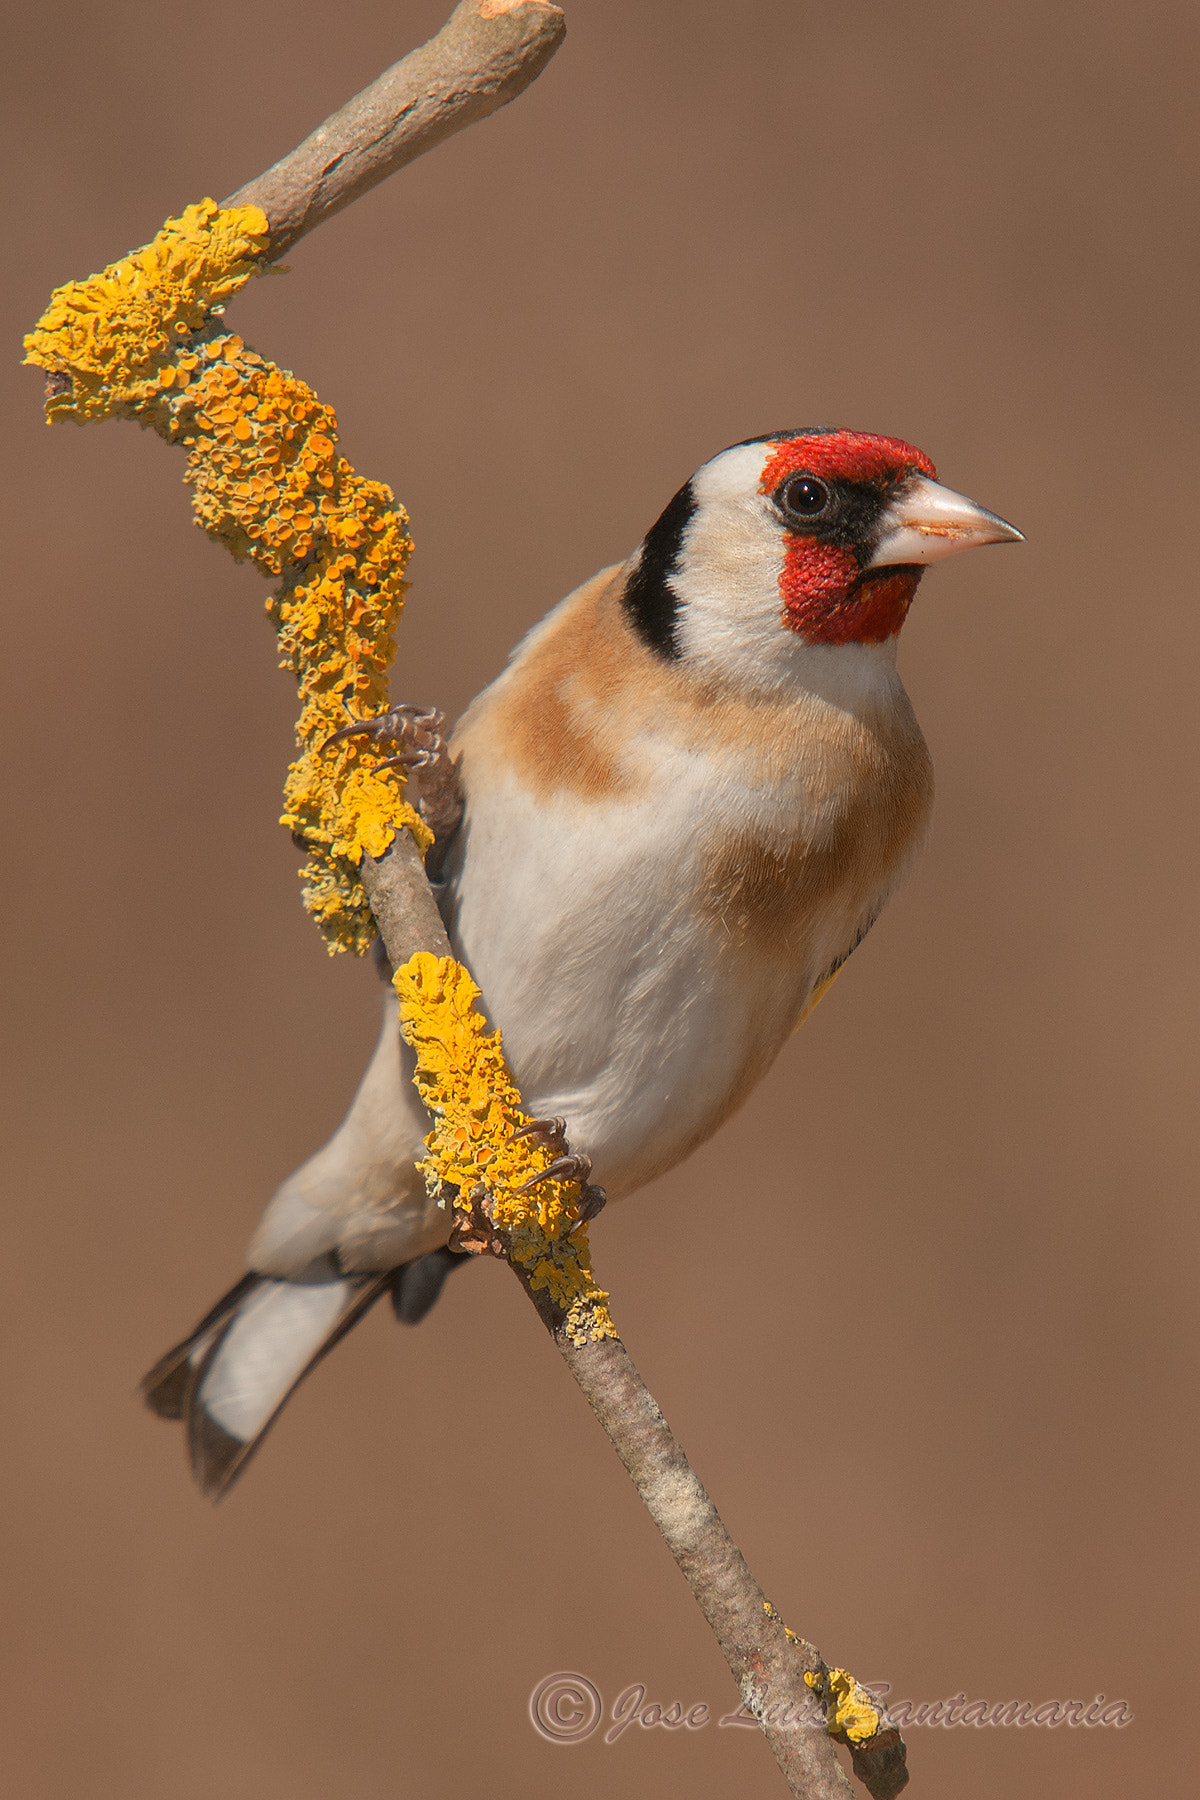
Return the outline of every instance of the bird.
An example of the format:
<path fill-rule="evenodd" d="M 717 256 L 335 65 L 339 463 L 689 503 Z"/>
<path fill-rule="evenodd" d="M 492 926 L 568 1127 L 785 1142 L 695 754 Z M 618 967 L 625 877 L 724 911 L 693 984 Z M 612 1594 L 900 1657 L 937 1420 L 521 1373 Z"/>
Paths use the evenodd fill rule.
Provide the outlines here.
<path fill-rule="evenodd" d="M 916 860 L 932 809 L 931 759 L 897 668 L 897 639 L 926 567 L 968 548 L 1023 539 L 1008 522 L 940 483 L 930 458 L 901 439 L 835 427 L 807 427 L 747 438 L 712 457 L 675 494 L 632 554 L 586 581 L 526 634 L 501 674 L 470 704 L 446 740 L 435 711 L 400 706 L 371 725 L 401 745 L 437 839 L 427 865 L 454 953 L 472 972 L 529 1111 L 566 1136 L 610 1202 L 630 1195 L 682 1161 L 738 1108 L 841 969 Z M 429 1196 L 416 1166 L 428 1128 L 389 986 L 377 1046 L 341 1126 L 273 1195 L 249 1246 L 246 1274 L 146 1376 L 142 1393 L 154 1412 L 183 1422 L 194 1477 L 203 1492 L 219 1498 L 231 1488 L 300 1381 L 385 1292 L 403 1323 L 425 1317 L 458 1257 L 447 1246 L 452 1220 Z"/>

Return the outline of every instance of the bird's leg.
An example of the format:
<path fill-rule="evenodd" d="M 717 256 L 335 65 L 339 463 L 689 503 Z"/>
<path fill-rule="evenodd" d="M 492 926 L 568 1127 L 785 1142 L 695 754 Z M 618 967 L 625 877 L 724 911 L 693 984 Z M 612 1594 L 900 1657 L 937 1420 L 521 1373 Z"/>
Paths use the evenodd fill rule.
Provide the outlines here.
<path fill-rule="evenodd" d="M 462 816 L 463 802 L 456 769 L 441 730 L 446 720 L 439 709 L 400 704 L 370 720 L 352 722 L 331 734 L 325 745 L 354 737 L 368 736 L 374 748 L 394 747 L 396 752 L 379 764 L 378 768 L 401 767 L 413 781 L 417 810 L 440 844 L 451 836 Z"/>

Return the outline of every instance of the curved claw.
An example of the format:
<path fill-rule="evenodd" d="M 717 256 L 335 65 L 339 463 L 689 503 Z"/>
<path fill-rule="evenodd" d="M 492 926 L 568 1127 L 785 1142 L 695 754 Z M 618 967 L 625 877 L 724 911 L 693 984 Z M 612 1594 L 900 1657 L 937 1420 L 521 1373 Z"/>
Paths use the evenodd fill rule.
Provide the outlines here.
<path fill-rule="evenodd" d="M 398 766 L 410 770 L 414 770 L 430 766 L 435 759 L 429 752 L 421 749 L 409 749 L 382 761 L 375 766 L 375 772 Z"/>
<path fill-rule="evenodd" d="M 323 749 L 336 742 L 364 735 L 380 738 L 399 738 L 405 721 L 418 728 L 438 730 L 444 722 L 444 715 L 436 708 L 422 707 L 410 704 L 399 704 L 370 720 L 353 720 L 333 732 L 324 742 Z"/>
<path fill-rule="evenodd" d="M 377 727 L 378 721 L 351 721 L 350 723 L 336 730 L 328 736 L 322 745 L 323 749 L 336 742 L 349 739 L 358 736 L 373 734 Z"/>
<path fill-rule="evenodd" d="M 583 1153 L 570 1153 L 556 1158 L 543 1170 L 516 1188 L 514 1192 L 523 1193 L 548 1180 L 585 1182 L 592 1166 L 591 1159 Z"/>
<path fill-rule="evenodd" d="M 543 1119 L 535 1119 L 514 1132 L 510 1141 L 514 1142 L 527 1137 L 536 1136 L 565 1146 L 566 1134 L 566 1120 L 561 1116 L 554 1116 Z"/>

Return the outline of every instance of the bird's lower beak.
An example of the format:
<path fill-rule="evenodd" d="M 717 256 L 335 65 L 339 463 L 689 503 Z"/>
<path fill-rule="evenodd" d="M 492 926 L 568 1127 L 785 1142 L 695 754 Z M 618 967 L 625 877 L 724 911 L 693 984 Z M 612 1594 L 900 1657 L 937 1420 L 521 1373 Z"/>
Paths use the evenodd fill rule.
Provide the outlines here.
<path fill-rule="evenodd" d="M 1024 541 L 1023 534 L 1007 522 L 963 496 L 924 476 L 914 476 L 904 484 L 881 517 L 882 532 L 868 568 L 902 564 L 929 564 L 971 547 L 1010 541 Z"/>

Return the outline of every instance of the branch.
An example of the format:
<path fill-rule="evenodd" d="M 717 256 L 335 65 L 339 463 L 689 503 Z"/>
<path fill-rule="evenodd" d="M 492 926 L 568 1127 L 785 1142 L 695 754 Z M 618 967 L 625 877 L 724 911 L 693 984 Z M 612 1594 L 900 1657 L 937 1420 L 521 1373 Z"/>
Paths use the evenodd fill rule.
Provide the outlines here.
<path fill-rule="evenodd" d="M 619 1455 L 719 1643 L 747 1710 L 756 1716 L 793 1794 L 808 1800 L 847 1800 L 853 1791 L 834 1753 L 832 1739 L 849 1748 L 855 1773 L 876 1800 L 893 1800 L 908 1780 L 903 1739 L 870 1697 L 842 1671 L 827 1668 L 814 1646 L 789 1631 L 760 1588 L 621 1340 L 612 1336 L 579 1344 L 565 1332 L 563 1315 L 544 1290 L 532 1288 L 527 1270 L 509 1261 L 586 1399 Z M 362 879 L 388 958 L 397 969 L 422 949 L 441 957 L 451 953 L 443 924 L 427 882 L 421 854 L 409 832 L 401 831 L 382 858 L 363 857 Z"/>
<path fill-rule="evenodd" d="M 459 130 L 509 103 L 537 77 L 563 40 L 566 23 L 561 9 L 547 0 L 462 0 L 438 35 L 393 66 L 329 118 L 298 147 L 223 202 L 226 207 L 257 205 L 270 220 L 269 256 L 276 259 L 308 232 L 397 170 Z"/>
<path fill-rule="evenodd" d="M 211 302 L 237 290 L 261 266 L 405 162 L 514 97 L 538 74 L 563 36 L 563 13 L 547 0 L 462 0 L 443 31 L 344 107 L 293 153 L 232 197 L 229 206 L 260 211 L 220 213 L 206 201 L 170 223 L 152 244 L 92 283 L 61 289 L 27 345 L 30 360 L 48 369 L 51 416 L 131 417 L 190 447 L 198 516 L 212 534 L 285 581 L 273 603 L 282 627 L 307 642 L 309 586 L 330 585 L 346 642 L 343 569 L 334 582 L 322 544 L 336 528 L 367 552 L 335 558 L 375 600 L 369 635 L 354 641 L 370 669 L 357 688 L 360 705 L 377 704 L 374 685 L 399 594 L 380 600 L 382 588 L 396 588 L 409 545 L 388 491 L 358 478 L 336 455 L 334 418 L 301 383 L 270 366 L 225 330 Z M 793 1793 L 807 1800 L 846 1800 L 852 1793 L 831 1741 L 842 1741 L 875 1800 L 892 1800 L 907 1780 L 901 1737 L 879 1707 L 843 1670 L 827 1668 L 814 1647 L 788 1631 L 759 1588 L 620 1340 L 610 1333 L 574 1332 L 536 1274 L 511 1254 L 509 1260 L 585 1397 L 611 1440 L 719 1641 L 747 1708 L 758 1719 Z M 421 951 L 443 959 L 452 954 L 413 835 L 399 827 L 383 855 L 340 853 L 356 866 L 389 960 L 400 971 Z M 284 513 L 253 495 L 278 492 L 285 460 L 294 477 Z M 298 433 L 306 451 L 296 474 Z"/>

